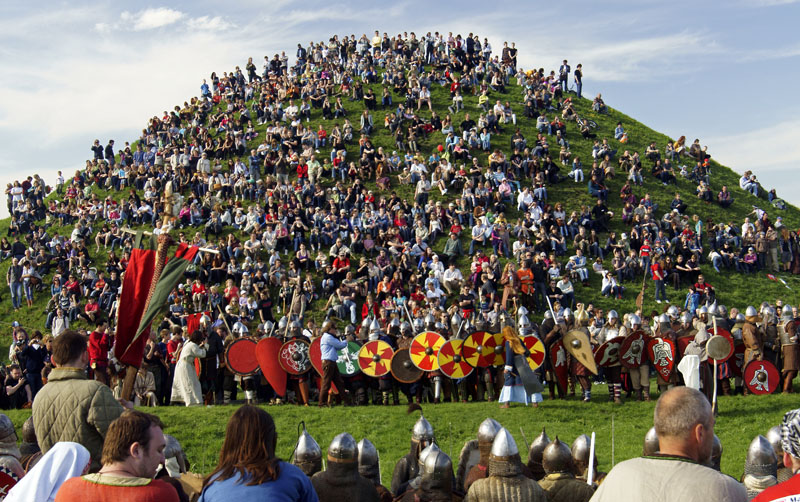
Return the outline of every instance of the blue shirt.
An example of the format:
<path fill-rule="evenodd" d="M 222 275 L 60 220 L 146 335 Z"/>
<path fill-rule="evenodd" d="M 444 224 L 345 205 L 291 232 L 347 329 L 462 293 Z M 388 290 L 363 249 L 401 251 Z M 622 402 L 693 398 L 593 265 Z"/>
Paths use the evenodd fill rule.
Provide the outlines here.
<path fill-rule="evenodd" d="M 328 333 L 324 333 L 320 341 L 321 353 L 321 360 L 333 361 L 336 362 L 338 358 L 337 350 L 347 347 L 347 342 L 341 340 Z"/>
<path fill-rule="evenodd" d="M 251 486 L 246 486 L 248 475 L 243 480 L 241 475 L 237 473 L 232 477 L 223 481 L 212 481 L 199 497 L 200 502 L 232 501 L 240 502 L 261 501 L 282 502 L 319 502 L 318 497 L 309 479 L 297 466 L 284 462 L 279 463 L 279 476 L 277 480 Z"/>

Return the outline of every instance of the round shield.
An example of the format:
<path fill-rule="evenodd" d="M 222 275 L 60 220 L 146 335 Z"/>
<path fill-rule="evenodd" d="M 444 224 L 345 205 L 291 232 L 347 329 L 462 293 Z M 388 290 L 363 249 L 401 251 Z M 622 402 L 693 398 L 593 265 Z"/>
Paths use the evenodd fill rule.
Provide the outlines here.
<path fill-rule="evenodd" d="M 0 497 L 5 498 L 6 494 L 19 482 L 18 476 L 11 470 L 5 466 L 0 466 Z"/>
<path fill-rule="evenodd" d="M 278 358 L 280 365 L 286 372 L 292 375 L 300 375 L 310 370 L 311 366 L 311 361 L 309 355 L 309 343 L 301 339 L 294 339 L 288 341 L 281 346 Z"/>
<path fill-rule="evenodd" d="M 676 342 L 678 352 L 680 356 L 683 356 L 684 352 L 686 348 L 694 339 L 694 334 L 689 335 L 685 335 L 678 338 Z"/>
<path fill-rule="evenodd" d="M 619 361 L 625 368 L 633 369 L 638 368 L 647 358 L 645 354 L 646 350 L 646 345 L 645 332 L 638 330 L 626 337 L 621 344 L 619 351 L 620 357 Z"/>
<path fill-rule="evenodd" d="M 667 338 L 651 338 L 647 344 L 647 352 L 650 360 L 658 373 L 665 381 L 669 380 L 675 365 L 675 348 L 673 342 Z"/>
<path fill-rule="evenodd" d="M 413 363 L 416 367 L 424 371 L 433 371 L 439 368 L 437 357 L 440 349 L 446 340 L 438 333 L 431 331 L 423 331 L 414 337 L 409 348 L 409 352 Z"/>
<path fill-rule="evenodd" d="M 493 335 L 484 331 L 478 331 L 469 335 L 465 340 L 463 346 L 463 355 L 468 363 L 472 366 L 484 368 L 498 364 L 499 356 L 504 358 L 503 340 L 501 335 Z"/>
<path fill-rule="evenodd" d="M 256 373 L 260 367 L 256 353 L 257 342 L 249 338 L 240 338 L 235 340 L 225 348 L 224 356 L 227 367 L 234 373 L 241 376 L 250 376 Z"/>
<path fill-rule="evenodd" d="M 734 375 L 740 378 L 744 377 L 743 376 L 743 372 L 744 354 L 746 347 L 743 343 L 739 343 L 741 344 L 735 346 L 734 353 L 732 359 L 731 369 Z"/>
<path fill-rule="evenodd" d="M 395 352 L 390 365 L 392 374 L 397 381 L 403 383 L 414 383 L 420 379 L 424 372 L 418 369 L 413 363 L 408 349 L 400 349 Z"/>
<path fill-rule="evenodd" d="M 615 365 L 619 363 L 620 351 L 620 347 L 625 337 L 617 336 L 607 341 L 594 350 L 594 358 L 597 366 L 605 367 Z"/>
<path fill-rule="evenodd" d="M 453 379 L 463 378 L 471 374 L 474 368 L 467 363 L 463 357 L 462 351 L 463 345 L 463 340 L 457 339 L 453 339 L 444 343 L 440 349 L 438 355 L 438 360 L 439 368 L 444 374 Z"/>
<path fill-rule="evenodd" d="M 775 366 L 770 362 L 765 360 L 764 361 L 752 360 L 745 368 L 743 376 L 744 383 L 753 394 L 769 394 L 775 391 L 779 387 L 780 377 L 779 373 Z"/>
<path fill-rule="evenodd" d="M 542 365 L 546 357 L 546 353 L 544 345 L 538 337 L 534 335 L 529 335 L 521 338 L 529 353 L 527 357 L 528 364 L 532 370 L 535 370 Z"/>
<path fill-rule="evenodd" d="M 722 363 L 728 360 L 733 355 L 734 347 L 732 336 L 728 333 L 727 337 L 719 332 L 723 331 L 727 333 L 728 332 L 719 328 L 717 330 L 717 334 L 711 336 L 706 345 L 706 351 L 710 359 L 714 360 L 718 363 Z"/>
<path fill-rule="evenodd" d="M 338 356 L 337 363 L 339 371 L 342 376 L 351 376 L 355 375 L 361 371 L 358 362 L 360 347 L 358 343 L 350 341 L 346 347 L 337 351 Z"/>
<path fill-rule="evenodd" d="M 567 361 L 567 352 L 562 340 L 559 340 L 550 346 L 550 361 L 555 377 L 556 382 L 562 392 L 566 392 L 568 384 L 569 374 L 569 365 Z"/>
<path fill-rule="evenodd" d="M 390 369 L 391 360 L 394 354 L 393 350 L 389 344 L 381 340 L 373 340 L 362 346 L 358 353 L 358 363 L 361 370 L 367 375 L 373 377 L 380 377 L 389 373 Z"/>

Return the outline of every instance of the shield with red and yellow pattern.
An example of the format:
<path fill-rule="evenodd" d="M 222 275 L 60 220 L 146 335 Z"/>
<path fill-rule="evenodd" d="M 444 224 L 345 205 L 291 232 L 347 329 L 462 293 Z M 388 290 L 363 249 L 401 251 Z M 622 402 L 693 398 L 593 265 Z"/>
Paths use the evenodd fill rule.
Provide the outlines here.
<path fill-rule="evenodd" d="M 358 352 L 358 364 L 364 374 L 373 377 L 380 377 L 385 375 L 390 372 L 391 366 L 391 362 L 394 352 L 389 344 L 381 340 L 373 340 L 363 345 Z"/>
<path fill-rule="evenodd" d="M 529 335 L 522 338 L 522 340 L 527 349 L 526 359 L 531 370 L 535 370 L 543 364 L 546 356 L 546 351 L 543 343 L 536 335 Z"/>
<path fill-rule="evenodd" d="M 445 342 L 444 337 L 437 333 L 432 331 L 424 331 L 414 337 L 409 348 L 409 351 L 412 363 L 418 368 L 424 371 L 433 371 L 439 369 L 438 358 L 438 352 Z"/>
<path fill-rule="evenodd" d="M 463 344 L 463 340 L 457 339 L 453 339 L 444 343 L 438 353 L 438 360 L 439 368 L 444 374 L 453 379 L 463 378 L 471 374 L 474 368 L 467 363 L 462 354 Z"/>
<path fill-rule="evenodd" d="M 462 349 L 464 358 L 470 366 L 485 368 L 491 366 L 495 366 L 504 364 L 505 355 L 502 334 L 493 334 L 483 331 L 478 331 L 469 335 L 465 340 Z"/>

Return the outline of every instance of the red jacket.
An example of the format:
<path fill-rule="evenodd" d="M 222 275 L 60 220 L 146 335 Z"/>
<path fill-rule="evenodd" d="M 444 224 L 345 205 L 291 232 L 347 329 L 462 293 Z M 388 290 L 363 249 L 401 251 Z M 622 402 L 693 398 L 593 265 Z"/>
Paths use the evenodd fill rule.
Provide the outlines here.
<path fill-rule="evenodd" d="M 105 366 L 108 364 L 108 352 L 110 348 L 110 342 L 107 334 L 94 331 L 89 334 L 88 351 L 90 360 L 90 364 L 95 364 Z"/>

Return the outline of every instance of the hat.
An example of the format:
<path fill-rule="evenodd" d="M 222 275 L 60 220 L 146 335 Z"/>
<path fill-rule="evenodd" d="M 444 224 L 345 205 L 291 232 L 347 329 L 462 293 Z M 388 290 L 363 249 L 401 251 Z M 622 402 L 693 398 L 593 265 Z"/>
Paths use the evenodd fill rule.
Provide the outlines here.
<path fill-rule="evenodd" d="M 12 322 L 12 327 L 18 327 L 20 326 L 19 322 L 15 321 Z"/>

